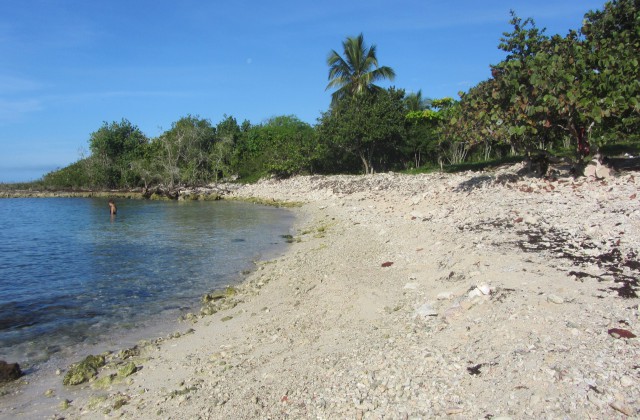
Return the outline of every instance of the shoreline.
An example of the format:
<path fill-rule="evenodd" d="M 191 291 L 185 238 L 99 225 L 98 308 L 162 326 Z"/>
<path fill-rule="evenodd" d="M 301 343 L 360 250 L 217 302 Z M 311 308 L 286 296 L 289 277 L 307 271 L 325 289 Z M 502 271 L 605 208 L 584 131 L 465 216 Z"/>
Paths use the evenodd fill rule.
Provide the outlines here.
<path fill-rule="evenodd" d="M 625 174 L 607 181 L 514 179 L 509 169 L 496 173 L 301 177 L 242 186 L 229 197 L 306 203 L 296 210 L 298 220 L 292 245 L 284 256 L 260 263 L 240 287 L 234 306 L 184 325 L 194 332 L 147 348 L 138 360 L 141 369 L 121 382 L 96 391 L 88 384 L 86 395 L 74 397 L 65 410 L 56 405 L 68 397 L 61 393 L 49 399 L 58 415 L 68 418 L 114 417 L 127 418 L 431 418 L 526 417 L 621 418 L 640 414 L 640 374 L 635 367 L 640 355 L 639 339 L 620 336 L 622 330 L 638 334 L 638 288 L 640 231 L 639 184 L 633 175 Z"/>

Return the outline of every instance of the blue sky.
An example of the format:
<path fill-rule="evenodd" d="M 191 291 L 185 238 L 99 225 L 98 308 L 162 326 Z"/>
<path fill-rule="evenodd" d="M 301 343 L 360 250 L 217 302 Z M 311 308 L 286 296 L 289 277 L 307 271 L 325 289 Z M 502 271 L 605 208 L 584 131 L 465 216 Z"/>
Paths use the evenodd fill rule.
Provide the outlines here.
<path fill-rule="evenodd" d="M 294 115 L 311 124 L 328 108 L 331 92 L 325 90 L 328 72 L 326 57 L 333 48 L 341 53 L 341 41 L 362 32 L 367 43 L 376 44 L 380 64 L 392 67 L 398 75 L 392 85 L 433 98 L 453 96 L 490 77 L 489 66 L 504 58 L 497 46 L 502 33 L 509 30 L 510 8 L 522 17 L 533 17 L 539 27 L 547 27 L 547 34 L 564 34 L 570 29 L 578 29 L 587 10 L 603 8 L 604 1 L 580 0 L 518 0 L 384 1 L 375 0 L 309 1 L 305 0 L 235 1 L 174 0 L 136 1 L 4 0 L 0 17 L 0 183 L 33 180 L 54 169 L 75 162 L 88 147 L 89 135 L 104 123 L 127 118 L 151 138 L 159 135 L 178 119 L 189 114 L 219 122 L 225 114 L 257 124 L 275 115 Z"/>

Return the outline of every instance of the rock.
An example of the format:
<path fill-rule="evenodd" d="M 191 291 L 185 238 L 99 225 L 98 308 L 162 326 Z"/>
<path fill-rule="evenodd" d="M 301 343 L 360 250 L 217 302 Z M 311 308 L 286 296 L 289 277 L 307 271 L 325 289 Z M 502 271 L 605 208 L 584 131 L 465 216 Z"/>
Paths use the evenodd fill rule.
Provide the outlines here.
<path fill-rule="evenodd" d="M 472 299 L 477 296 L 482 296 L 483 294 L 478 288 L 474 288 L 474 289 L 468 292 L 468 295 L 469 299 Z"/>
<path fill-rule="evenodd" d="M 0 383 L 12 381 L 20 378 L 23 374 L 19 366 L 19 364 L 15 363 L 9 363 L 0 360 Z"/>
<path fill-rule="evenodd" d="M 437 316 L 437 313 L 432 307 L 429 303 L 425 303 L 420 306 L 416 309 L 415 315 L 418 316 L 425 318 L 433 316 Z"/>
<path fill-rule="evenodd" d="M 491 288 L 486 284 L 482 284 L 476 287 L 483 295 L 489 295 L 491 292 Z"/>
<path fill-rule="evenodd" d="M 134 362 L 129 362 L 118 370 L 118 376 L 121 377 L 127 377 L 131 375 L 137 371 L 138 369 Z"/>
<path fill-rule="evenodd" d="M 418 288 L 418 284 L 414 282 L 409 282 L 408 284 L 407 282 L 403 288 L 404 289 L 411 290 L 415 290 Z"/>
<path fill-rule="evenodd" d="M 446 292 L 440 292 L 437 296 L 437 300 L 449 300 L 453 298 L 454 297 L 454 293 L 449 291 L 444 291 Z"/>
<path fill-rule="evenodd" d="M 103 376 L 103 377 L 96 380 L 91 384 L 92 388 L 96 389 L 100 389 L 104 390 L 110 388 L 113 383 L 113 381 L 116 375 L 114 374 L 108 374 L 110 375 Z"/>
<path fill-rule="evenodd" d="M 237 290 L 233 287 L 228 286 L 224 291 L 216 291 L 211 293 L 205 294 L 202 298 L 202 303 L 206 304 L 207 303 L 231 297 L 237 294 Z"/>
<path fill-rule="evenodd" d="M 446 413 L 447 415 L 451 415 L 460 414 L 464 412 L 465 411 L 461 408 L 457 407 L 451 407 L 446 409 Z"/>
<path fill-rule="evenodd" d="M 77 385 L 94 378 L 97 374 L 97 369 L 105 365 L 105 360 L 104 356 L 100 355 L 99 356 L 89 355 L 84 360 L 77 364 L 71 365 L 63 380 L 63 385 Z"/>
<path fill-rule="evenodd" d="M 586 167 L 584 171 L 584 176 L 588 178 L 596 178 L 596 166 L 591 164 L 587 166 Z"/>
<path fill-rule="evenodd" d="M 635 385 L 635 380 L 629 376 L 626 376 L 626 375 L 621 378 L 620 383 L 623 387 L 630 387 Z"/>
<path fill-rule="evenodd" d="M 605 166 L 599 165 L 596 168 L 596 177 L 602 179 L 608 179 L 612 177 L 613 173 L 613 171 L 609 168 Z"/>
<path fill-rule="evenodd" d="M 562 304 L 564 303 L 564 299 L 563 298 L 553 294 L 547 296 L 547 301 L 556 304 Z"/>

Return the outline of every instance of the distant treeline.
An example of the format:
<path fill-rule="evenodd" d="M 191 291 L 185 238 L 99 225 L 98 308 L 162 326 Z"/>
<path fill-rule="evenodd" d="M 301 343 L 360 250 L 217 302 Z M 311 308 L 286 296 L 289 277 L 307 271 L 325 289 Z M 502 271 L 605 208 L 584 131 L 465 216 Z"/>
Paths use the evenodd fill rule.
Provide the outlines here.
<path fill-rule="evenodd" d="M 506 53 L 504 61 L 491 66 L 492 76 L 458 98 L 425 99 L 420 92 L 407 94 L 399 88 L 382 89 L 374 84 L 379 79 L 393 79 L 395 73 L 390 67 L 378 66 L 375 47 L 366 47 L 362 35 L 343 41 L 343 56 L 332 50 L 327 62 L 329 69 L 329 88 L 336 88 L 329 109 L 320 115 L 315 125 L 308 124 L 291 115 L 274 117 L 260 124 L 240 123 L 230 115 L 216 124 L 207 119 L 189 115 L 173 123 L 171 128 L 156 138 L 149 138 L 128 120 L 105 123 L 89 136 L 90 154 L 69 166 L 46 175 L 39 183 L 46 188 L 123 188 L 209 184 L 231 176 L 247 182 L 269 175 L 285 177 L 297 174 L 326 173 L 364 173 L 434 167 L 528 154 L 540 149 L 582 160 L 598 148 L 625 145 L 637 148 L 640 130 L 640 0 L 621 0 L 606 3 L 602 10 L 587 12 L 580 30 L 572 30 L 565 36 L 548 36 L 530 19 L 522 20 L 512 11 L 513 31 L 504 34 L 498 47 Z"/>

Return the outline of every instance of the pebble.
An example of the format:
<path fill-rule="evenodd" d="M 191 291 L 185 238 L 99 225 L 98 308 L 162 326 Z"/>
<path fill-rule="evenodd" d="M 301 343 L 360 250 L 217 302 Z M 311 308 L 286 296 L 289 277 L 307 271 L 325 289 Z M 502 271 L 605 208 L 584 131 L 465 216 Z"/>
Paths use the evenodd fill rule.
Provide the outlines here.
<path fill-rule="evenodd" d="M 478 296 L 482 296 L 483 295 L 482 291 L 477 288 L 474 288 L 474 289 L 468 292 L 468 297 L 471 299 Z"/>
<path fill-rule="evenodd" d="M 435 311 L 433 307 L 429 303 L 425 303 L 423 304 L 417 308 L 415 314 L 418 316 L 425 318 L 437 315 L 437 311 Z"/>
<path fill-rule="evenodd" d="M 624 375 L 620 380 L 620 384 L 624 387 L 630 387 L 635 385 L 636 383 L 636 381 L 632 378 L 630 376 Z"/>
<path fill-rule="evenodd" d="M 444 291 L 446 292 L 440 292 L 437 296 L 437 300 L 449 300 L 453 298 L 454 297 L 454 293 L 449 291 Z"/>
<path fill-rule="evenodd" d="M 482 284 L 476 287 L 483 295 L 489 295 L 491 292 L 491 287 L 486 284 Z"/>
<path fill-rule="evenodd" d="M 547 301 L 556 304 L 562 304 L 565 302 L 563 298 L 553 294 L 547 296 Z"/>

